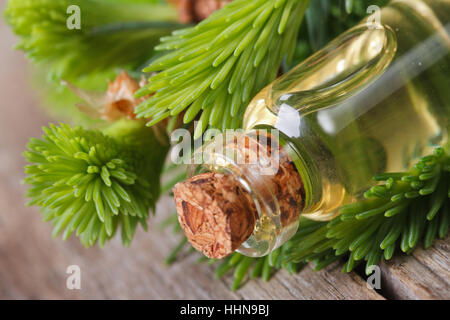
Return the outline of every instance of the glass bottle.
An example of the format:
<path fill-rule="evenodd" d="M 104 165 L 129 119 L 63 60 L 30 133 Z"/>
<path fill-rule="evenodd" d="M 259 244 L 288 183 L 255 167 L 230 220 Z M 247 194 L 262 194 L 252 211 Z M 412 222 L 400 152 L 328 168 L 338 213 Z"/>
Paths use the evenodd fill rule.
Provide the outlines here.
<path fill-rule="evenodd" d="M 416 159 L 432 151 L 435 146 L 445 144 L 448 136 L 450 105 L 450 0 L 400 0 L 392 2 L 379 13 L 369 17 L 360 24 L 340 36 L 321 50 L 261 91 L 250 104 L 244 116 L 244 129 L 247 133 L 255 129 L 275 129 L 279 134 L 280 144 L 292 159 L 304 185 L 304 201 L 300 215 L 317 220 L 329 220 L 336 216 L 340 206 L 356 201 L 361 198 L 363 192 L 373 185 L 373 177 L 376 173 L 406 171 Z M 294 219 L 288 226 L 280 223 L 279 201 L 274 192 L 267 192 L 263 190 L 271 178 L 267 175 L 257 174 L 257 168 L 247 169 L 244 175 L 241 165 L 228 156 L 213 151 L 208 153 L 209 162 L 191 168 L 192 175 L 207 171 L 224 172 L 231 175 L 252 194 L 258 210 L 258 218 L 253 233 L 237 251 L 249 256 L 264 256 L 281 245 L 294 235 L 298 227 L 299 219 Z M 235 148 L 230 152 L 239 154 L 239 148 Z M 218 143 L 216 138 L 208 146 Z"/>

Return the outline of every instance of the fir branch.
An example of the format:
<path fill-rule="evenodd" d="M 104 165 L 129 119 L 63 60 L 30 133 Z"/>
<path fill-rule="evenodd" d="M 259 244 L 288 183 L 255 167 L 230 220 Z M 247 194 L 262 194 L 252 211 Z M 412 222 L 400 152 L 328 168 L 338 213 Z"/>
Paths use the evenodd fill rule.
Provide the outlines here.
<path fill-rule="evenodd" d="M 366 200 L 342 207 L 340 216 L 328 224 L 327 238 L 334 240 L 331 247 L 338 254 L 350 252 L 350 256 L 343 270 L 349 272 L 362 260 L 366 260 L 366 273 L 370 272 L 370 266 L 378 263 L 384 257 L 387 261 L 392 257 L 395 250 L 399 249 L 403 252 L 409 254 L 418 246 L 422 239 L 426 248 L 430 247 L 437 237 L 443 238 L 447 234 L 450 215 L 449 207 L 450 155 L 441 148 L 437 148 L 433 155 L 422 157 L 410 172 L 398 173 L 387 173 L 376 176 L 375 180 L 383 183 L 372 188 L 365 193 Z M 297 260 L 299 252 L 292 250 L 287 256 L 287 260 Z M 318 257 L 317 262 L 323 262 L 322 257 Z"/>
<path fill-rule="evenodd" d="M 104 245 L 105 241 L 113 237 L 119 225 L 122 225 L 122 238 L 124 245 L 129 246 L 138 223 L 146 230 L 146 223 L 149 213 L 149 209 L 153 209 L 159 194 L 159 176 L 168 147 L 158 143 L 153 131 L 135 121 L 121 121 L 106 130 L 106 134 L 96 130 L 86 130 L 80 127 L 71 128 L 67 125 L 44 127 L 45 135 L 40 139 L 31 139 L 24 155 L 29 163 L 25 169 L 26 175 L 25 182 L 31 186 L 27 193 L 30 200 L 29 205 L 36 205 L 42 208 L 44 220 L 49 221 L 54 225 L 53 236 L 59 235 L 64 229 L 63 238 L 67 239 L 74 231 L 86 247 L 94 245 L 98 241 L 100 246 Z M 150 148 L 151 152 L 144 152 L 145 148 Z"/>
<path fill-rule="evenodd" d="M 176 31 L 169 37 L 161 38 L 162 43 L 155 49 L 171 51 L 143 70 L 147 72 L 162 71 L 149 79 L 149 84 L 138 92 L 138 97 L 156 93 L 136 109 L 137 115 L 142 118 L 151 118 L 150 126 L 170 116 L 176 116 L 185 111 L 183 121 L 188 124 L 200 114 L 200 122 L 195 132 L 196 138 L 209 126 L 221 129 L 239 127 L 243 112 L 252 97 L 266 85 L 276 78 L 281 63 L 284 58 L 290 59 L 294 51 L 299 27 L 308 4 L 309 0 L 236 0 L 212 14 L 209 18 L 194 27 Z"/>
<path fill-rule="evenodd" d="M 116 0 L 112 1 L 100 0 L 9 0 L 5 12 L 6 19 L 12 27 L 14 32 L 21 37 L 17 47 L 25 52 L 33 61 L 45 63 L 50 66 L 50 71 L 55 77 L 73 81 L 80 76 L 120 67 L 136 68 L 142 65 L 151 57 L 154 47 L 160 37 L 168 34 L 180 25 L 176 23 L 176 11 L 168 5 L 132 0 Z M 81 10 L 81 30 L 68 30 L 66 23 L 68 18 L 67 9 L 70 5 L 78 5 Z"/>

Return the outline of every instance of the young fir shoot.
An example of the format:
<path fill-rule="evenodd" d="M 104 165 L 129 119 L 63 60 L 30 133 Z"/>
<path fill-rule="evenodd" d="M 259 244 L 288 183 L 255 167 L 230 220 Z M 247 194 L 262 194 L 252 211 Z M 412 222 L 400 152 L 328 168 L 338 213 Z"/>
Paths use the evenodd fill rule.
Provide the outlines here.
<path fill-rule="evenodd" d="M 370 266 L 375 265 L 383 259 L 390 260 L 396 251 L 411 254 L 421 241 L 427 250 L 437 238 L 444 238 L 447 234 L 450 222 L 450 154 L 442 148 L 437 148 L 433 154 L 420 159 L 411 171 L 400 173 L 389 173 L 377 175 L 374 180 L 381 182 L 364 193 L 366 200 L 344 206 L 340 210 L 341 215 L 329 222 L 317 222 L 301 217 L 300 227 L 295 236 L 280 248 L 274 251 L 266 257 L 258 258 L 247 258 L 237 252 L 222 261 L 216 270 L 216 276 L 220 277 L 234 269 L 234 281 L 231 289 L 238 289 L 247 274 L 250 278 L 261 277 L 266 281 L 278 269 L 283 268 L 292 273 L 298 272 L 305 263 L 313 262 L 316 270 L 320 270 L 338 260 L 346 258 L 346 262 L 343 268 L 343 272 L 351 272 L 361 261 L 366 261 L 366 273 L 370 274 L 371 270 Z M 214 260 L 204 259 L 214 263 Z M 177 248 L 177 253 L 182 249 Z M 184 238 L 181 243 L 185 243 Z"/>
<path fill-rule="evenodd" d="M 54 77 L 73 81 L 83 75 L 90 74 L 119 67 L 128 67 L 132 69 L 142 66 L 152 55 L 153 48 L 158 42 L 160 37 L 168 34 L 181 26 L 176 22 L 177 14 L 174 8 L 168 5 L 154 3 L 156 1 L 118 0 L 9 0 L 5 10 L 5 16 L 15 33 L 20 36 L 19 48 L 26 52 L 27 56 L 36 62 L 43 62 L 50 66 L 50 71 Z M 73 4 L 80 8 L 79 17 L 73 16 L 78 13 L 67 10 Z M 68 23 L 76 23 L 78 18 L 80 28 L 69 29 Z"/>
<path fill-rule="evenodd" d="M 140 118 L 151 118 L 147 125 L 152 125 L 170 116 L 176 116 L 185 111 L 183 119 L 185 123 L 189 123 L 201 114 L 199 123 L 194 134 L 197 139 L 208 126 L 221 129 L 239 127 L 242 115 L 251 98 L 266 85 L 276 78 L 283 58 L 290 59 L 294 51 L 299 28 L 309 0 L 235 0 L 194 27 L 176 31 L 171 36 L 162 38 L 157 50 L 166 50 L 171 52 L 152 62 L 144 71 L 149 72 L 162 71 L 149 79 L 149 84 L 138 92 L 138 97 L 154 93 L 152 97 L 140 105 L 135 111 Z"/>
<path fill-rule="evenodd" d="M 31 186 L 27 194 L 30 199 L 29 205 L 36 205 L 42 208 L 44 219 L 54 225 L 53 236 L 63 233 L 63 238 L 67 239 L 74 231 L 80 238 L 81 243 L 87 247 L 94 245 L 98 240 L 100 247 L 116 233 L 117 228 L 121 224 L 123 244 L 129 246 L 138 223 L 145 229 L 150 209 L 153 209 L 159 194 L 159 177 L 168 147 L 159 143 L 155 137 L 153 130 L 146 127 L 136 121 L 122 121 L 115 124 L 103 133 L 97 130 L 86 130 L 80 127 L 70 127 L 66 125 L 43 127 L 45 133 L 41 139 L 31 139 L 24 156 L 30 164 L 25 167 L 26 176 L 25 182 Z"/>

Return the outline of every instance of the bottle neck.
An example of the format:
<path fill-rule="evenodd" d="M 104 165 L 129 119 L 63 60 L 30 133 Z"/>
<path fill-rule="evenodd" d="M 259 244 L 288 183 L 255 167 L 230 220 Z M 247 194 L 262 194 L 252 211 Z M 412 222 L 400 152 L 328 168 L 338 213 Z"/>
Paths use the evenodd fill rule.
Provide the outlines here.
<path fill-rule="evenodd" d="M 294 235 L 298 227 L 300 214 L 305 204 L 305 189 L 301 178 L 291 157 L 280 144 L 277 130 L 258 130 L 244 133 L 228 132 L 217 136 L 194 154 L 194 159 L 202 158 L 201 165 L 193 165 L 190 169 L 190 175 L 194 177 L 207 172 L 222 174 L 232 177 L 236 184 L 251 195 L 252 205 L 256 211 L 256 218 L 251 236 L 243 242 L 237 251 L 245 255 L 254 257 L 266 255 L 283 244 Z"/>

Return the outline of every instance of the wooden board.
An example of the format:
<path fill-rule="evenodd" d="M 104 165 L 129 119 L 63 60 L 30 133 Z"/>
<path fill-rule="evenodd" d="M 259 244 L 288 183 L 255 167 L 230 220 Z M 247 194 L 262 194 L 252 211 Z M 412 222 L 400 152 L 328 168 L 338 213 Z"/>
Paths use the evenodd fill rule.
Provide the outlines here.
<path fill-rule="evenodd" d="M 21 154 L 29 137 L 40 136 L 40 127 L 49 121 L 38 108 L 36 95 L 30 88 L 26 61 L 22 54 L 11 50 L 15 40 L 1 19 L 0 26 L 0 59 L 2 63 L 0 78 L 0 299 L 59 299 L 63 298 L 86 299 L 306 299 L 385 299 L 381 294 L 367 288 L 364 280 L 357 273 L 341 274 L 341 264 L 336 264 L 316 274 L 309 265 L 293 277 L 283 271 L 276 274 L 270 282 L 266 283 L 261 280 L 251 281 L 235 293 L 230 290 L 231 277 L 220 280 L 214 278 L 212 266 L 196 263 L 197 255 L 186 256 L 171 267 L 164 265 L 163 261 L 177 241 L 169 231 L 160 231 L 157 226 L 174 208 L 167 198 L 159 204 L 157 217 L 151 219 L 149 232 L 138 231 L 131 248 L 123 248 L 119 239 L 115 239 L 103 249 L 96 248 L 84 249 L 75 237 L 64 243 L 60 238 L 51 239 L 51 226 L 42 222 L 37 209 L 25 207 L 24 193 L 26 188 L 22 185 L 24 161 Z M 417 251 L 412 258 L 402 258 L 383 266 L 383 285 L 391 298 L 450 298 L 448 249 L 449 240 L 439 243 L 430 251 Z M 66 270 L 69 265 L 78 265 L 81 269 L 81 290 L 70 290 L 66 288 Z"/>
<path fill-rule="evenodd" d="M 450 240 L 438 240 L 433 246 L 427 250 L 419 249 L 415 250 L 412 256 L 403 256 L 383 264 L 381 268 L 384 290 L 386 295 L 392 298 L 399 299 L 450 299 Z"/>

